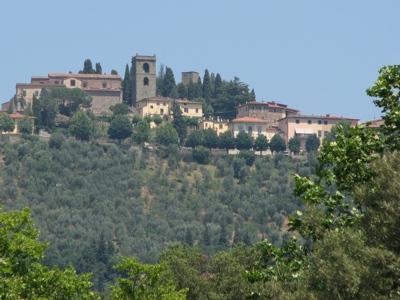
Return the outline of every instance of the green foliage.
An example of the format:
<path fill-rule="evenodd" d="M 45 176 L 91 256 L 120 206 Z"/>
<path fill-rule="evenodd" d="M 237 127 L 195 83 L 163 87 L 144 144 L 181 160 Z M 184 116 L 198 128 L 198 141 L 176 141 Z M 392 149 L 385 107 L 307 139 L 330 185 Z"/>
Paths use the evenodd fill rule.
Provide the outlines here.
<path fill-rule="evenodd" d="M 177 95 L 176 84 L 173 72 L 171 68 L 167 67 L 166 67 L 165 71 L 165 75 L 163 76 L 162 91 L 162 96 L 166 97 L 177 98 Z"/>
<path fill-rule="evenodd" d="M 5 113 L 1 113 L 0 116 L 0 130 L 3 132 L 11 132 L 14 130 L 15 126 L 14 121 L 11 119 L 9 115 Z"/>
<path fill-rule="evenodd" d="M 114 115 L 127 115 L 129 112 L 129 106 L 127 104 L 123 103 L 120 103 L 116 104 L 111 107 L 110 108 Z"/>
<path fill-rule="evenodd" d="M 186 136 L 187 130 L 187 126 L 184 117 L 182 116 L 182 112 L 180 108 L 178 103 L 174 102 L 172 108 L 172 113 L 173 117 L 172 124 L 178 134 L 180 142 L 183 143 L 184 140 Z"/>
<path fill-rule="evenodd" d="M 124 278 L 117 279 L 117 285 L 112 288 L 112 299 L 158 299 L 173 300 L 186 299 L 186 295 L 187 291 L 184 289 L 177 291 L 173 283 L 162 276 L 163 266 L 155 264 L 155 265 L 142 264 L 132 258 L 123 257 L 120 263 L 117 264 L 116 269 L 123 274 Z"/>
<path fill-rule="evenodd" d="M 157 115 L 154 115 L 152 118 L 153 122 L 158 126 L 162 123 L 163 120 L 161 116 Z"/>
<path fill-rule="evenodd" d="M 192 156 L 194 161 L 201 164 L 206 164 L 209 162 L 210 150 L 202 146 L 196 146 L 192 151 Z"/>
<path fill-rule="evenodd" d="M 240 131 L 237 135 L 235 141 L 235 145 L 238 150 L 248 150 L 252 148 L 253 144 L 253 140 L 251 136 L 245 132 L 244 131 Z"/>
<path fill-rule="evenodd" d="M 45 248 L 44 244 L 38 241 L 38 232 L 33 226 L 29 211 L 26 209 L 22 211 L 6 212 L 0 212 L 0 253 L 1 257 L 0 276 L 0 297 L 3 299 L 100 299 L 91 289 L 90 275 L 77 275 L 74 269 L 68 268 L 64 271 L 54 268 L 45 267 L 42 263 L 43 253 Z"/>
<path fill-rule="evenodd" d="M 138 115 L 134 115 L 132 118 L 132 124 L 136 125 L 137 124 L 143 119 Z"/>
<path fill-rule="evenodd" d="M 162 145 L 167 146 L 171 144 L 178 144 L 179 140 L 179 137 L 177 132 L 171 123 L 165 123 L 157 128 L 156 131 L 156 142 Z"/>
<path fill-rule="evenodd" d="M 262 152 L 267 150 L 269 145 L 268 143 L 268 139 L 263 135 L 262 134 L 258 135 L 254 142 L 254 150 L 259 151 L 262 155 Z"/>
<path fill-rule="evenodd" d="M 209 71 L 206 68 L 203 79 L 202 91 L 202 95 L 208 102 L 211 96 L 211 91 L 212 89 L 211 84 Z"/>
<path fill-rule="evenodd" d="M 141 120 L 143 121 L 139 121 L 133 130 L 133 139 L 136 143 L 141 144 L 142 144 L 149 141 L 150 137 L 150 127 L 147 121 Z"/>
<path fill-rule="evenodd" d="M 291 152 L 292 153 L 296 155 L 300 153 L 300 138 L 297 136 L 293 136 L 295 137 L 290 138 L 288 142 L 288 147 Z"/>
<path fill-rule="evenodd" d="M 123 100 L 123 104 L 124 103 L 129 106 L 132 106 L 132 79 L 128 64 L 127 64 L 125 68 L 125 72 L 123 81 L 122 82 L 122 89 L 123 97 L 122 95 Z"/>
<path fill-rule="evenodd" d="M 52 134 L 49 140 L 49 147 L 51 148 L 60 149 L 65 141 L 65 138 L 63 134 L 59 132 L 57 132 Z"/>
<path fill-rule="evenodd" d="M 246 163 L 248 166 L 252 166 L 255 160 L 255 155 L 253 151 L 245 150 L 241 150 L 238 156 L 238 157 L 244 159 Z"/>
<path fill-rule="evenodd" d="M 209 128 L 203 131 L 203 146 L 204 146 L 210 149 L 217 148 L 219 144 L 219 139 L 217 134 L 216 131 L 210 128 Z"/>
<path fill-rule="evenodd" d="M 309 154 L 309 152 L 313 152 L 317 151 L 320 145 L 320 141 L 318 137 L 314 134 L 313 135 L 309 135 L 306 140 L 305 145 L 306 150 Z"/>
<path fill-rule="evenodd" d="M 108 134 L 111 139 L 115 139 L 119 141 L 119 143 L 123 140 L 129 137 L 132 133 L 132 125 L 129 119 L 126 115 L 115 115 L 112 119 L 108 130 Z"/>
<path fill-rule="evenodd" d="M 84 62 L 84 66 L 82 71 L 80 71 L 80 73 L 87 74 L 91 74 L 95 73 L 95 70 L 93 68 L 92 61 L 90 59 L 86 59 Z"/>
<path fill-rule="evenodd" d="M 199 130 L 194 130 L 187 138 L 185 144 L 188 147 L 194 148 L 203 144 L 203 131 Z"/>
<path fill-rule="evenodd" d="M 226 131 L 219 136 L 219 147 L 227 150 L 227 153 L 230 149 L 234 149 L 235 147 L 235 139 L 231 131 Z"/>
<path fill-rule="evenodd" d="M 20 120 L 18 125 L 19 129 L 19 132 L 22 134 L 32 134 L 33 130 L 33 120 L 28 118 L 25 118 Z"/>
<path fill-rule="evenodd" d="M 285 141 L 279 134 L 275 134 L 271 139 L 269 145 L 270 149 L 272 153 L 277 152 L 282 152 L 286 150 L 286 145 Z"/>
<path fill-rule="evenodd" d="M 85 112 L 81 111 L 80 111 L 76 113 L 75 113 L 71 119 L 70 123 L 69 130 L 73 136 L 80 140 L 89 140 L 92 132 L 93 127 L 90 119 Z"/>
<path fill-rule="evenodd" d="M 102 74 L 102 68 L 100 63 L 96 63 L 95 68 L 95 73 L 98 74 Z"/>

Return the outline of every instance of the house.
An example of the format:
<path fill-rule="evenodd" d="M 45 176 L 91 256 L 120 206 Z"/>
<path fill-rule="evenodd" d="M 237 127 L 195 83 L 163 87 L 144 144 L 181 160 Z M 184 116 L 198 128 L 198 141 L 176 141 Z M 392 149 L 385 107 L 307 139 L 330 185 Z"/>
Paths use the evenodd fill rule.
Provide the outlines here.
<path fill-rule="evenodd" d="M 214 118 L 207 118 L 209 119 L 203 118 L 199 124 L 199 128 L 202 130 L 205 130 L 210 128 L 216 131 L 216 132 L 218 136 L 223 133 L 227 131 L 229 131 L 229 122 L 226 120 L 221 119 L 217 118 L 213 119 Z"/>
<path fill-rule="evenodd" d="M 229 125 L 231 132 L 235 138 L 239 132 L 243 131 L 245 132 L 255 139 L 261 134 L 267 137 L 268 141 L 278 132 L 276 128 L 271 127 L 271 123 L 268 120 L 251 117 L 240 117 L 242 118 L 237 118 L 231 121 Z"/>
<path fill-rule="evenodd" d="M 16 83 L 15 107 L 18 112 L 28 106 L 32 106 L 32 103 L 34 96 L 39 97 L 42 89 L 56 87 L 77 88 L 81 89 L 92 98 L 92 110 L 96 115 L 108 112 L 111 106 L 122 102 L 121 77 L 118 75 L 96 74 L 66 73 L 49 73 L 48 76 L 33 76 L 30 83 Z"/>
<path fill-rule="evenodd" d="M 142 117 L 149 116 L 158 115 L 162 117 L 167 118 L 171 117 L 172 113 L 172 107 L 174 103 L 178 104 L 182 112 L 182 116 L 189 117 L 201 118 L 203 114 L 202 109 L 202 103 L 188 100 L 186 99 L 176 99 L 165 97 L 156 96 L 156 97 L 147 98 L 140 100 L 136 103 L 137 113 Z"/>
<path fill-rule="evenodd" d="M 290 115 L 283 118 L 278 121 L 279 131 L 282 133 L 286 143 L 294 136 L 298 136 L 301 141 L 301 149 L 305 149 L 305 141 L 309 135 L 315 135 L 322 141 L 329 134 L 333 127 L 339 123 L 348 123 L 352 126 L 357 125 L 359 119 L 340 117 L 332 116 L 328 114 L 326 115 Z"/>

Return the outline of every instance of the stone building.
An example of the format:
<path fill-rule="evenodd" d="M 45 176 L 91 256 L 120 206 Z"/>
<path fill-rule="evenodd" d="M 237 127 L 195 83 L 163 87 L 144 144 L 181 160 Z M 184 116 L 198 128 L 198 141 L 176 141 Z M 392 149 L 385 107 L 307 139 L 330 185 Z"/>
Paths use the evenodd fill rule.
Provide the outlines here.
<path fill-rule="evenodd" d="M 216 132 L 218 136 L 223 133 L 229 130 L 229 122 L 230 121 L 217 118 L 205 118 L 199 123 L 199 127 L 201 130 L 205 130 L 210 128 L 216 131 Z"/>
<path fill-rule="evenodd" d="M 264 120 L 268 123 L 270 127 L 278 126 L 278 120 L 290 115 L 295 115 L 299 113 L 299 111 L 295 109 L 290 108 L 284 104 L 273 102 L 262 102 L 252 101 L 245 104 L 241 105 L 237 107 L 237 118 L 250 117 Z"/>
<path fill-rule="evenodd" d="M 108 113 L 111 106 L 122 102 L 121 79 L 120 75 L 92 74 L 68 73 L 49 73 L 47 77 L 41 76 L 35 76 L 31 78 L 31 83 L 17 83 L 15 101 L 17 110 L 23 110 L 25 106 L 32 105 L 33 96 L 39 97 L 40 93 L 43 88 L 61 87 L 82 89 L 88 95 L 92 98 L 92 111 L 96 114 Z"/>
<path fill-rule="evenodd" d="M 316 135 L 320 139 L 321 143 L 325 137 L 329 134 L 333 127 L 339 123 L 343 122 L 348 123 L 352 126 L 357 125 L 359 119 L 340 117 L 336 117 L 328 114 L 326 115 L 290 115 L 278 121 L 278 127 L 284 138 L 287 143 L 292 137 L 296 136 L 300 138 L 301 144 L 301 149 L 304 150 L 305 148 L 305 141 L 309 135 Z"/>
<path fill-rule="evenodd" d="M 231 121 L 229 125 L 232 133 L 235 138 L 239 132 L 243 131 L 250 135 L 254 140 L 261 134 L 265 136 L 269 140 L 278 132 L 277 128 L 272 128 L 269 121 L 267 120 L 251 117 L 240 117 L 242 118 L 237 118 Z"/>
<path fill-rule="evenodd" d="M 182 72 L 182 84 L 186 86 L 187 86 L 191 83 L 197 83 L 199 78 L 200 78 L 199 73 L 194 71 L 185 71 L 187 72 Z"/>
<path fill-rule="evenodd" d="M 137 103 L 143 99 L 156 97 L 156 56 L 146 56 L 138 54 L 132 58 L 132 90 L 133 104 L 135 107 Z"/>
<path fill-rule="evenodd" d="M 188 100 L 184 99 L 176 99 L 165 97 L 160 97 L 159 96 L 155 97 L 142 99 L 138 101 L 136 106 L 138 114 L 142 117 L 158 115 L 167 118 L 171 117 L 172 113 L 172 104 L 177 103 L 182 111 L 182 115 L 188 117 L 193 117 L 202 118 L 202 103 Z"/>

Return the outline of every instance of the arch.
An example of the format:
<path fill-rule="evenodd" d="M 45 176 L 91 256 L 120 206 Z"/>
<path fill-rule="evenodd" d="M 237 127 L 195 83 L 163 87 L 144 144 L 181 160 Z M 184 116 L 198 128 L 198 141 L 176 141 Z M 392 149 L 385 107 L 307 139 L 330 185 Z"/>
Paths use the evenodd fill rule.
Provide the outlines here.
<path fill-rule="evenodd" d="M 150 85 L 149 84 L 149 78 L 148 77 L 144 77 L 143 81 L 143 85 L 146 86 Z"/>
<path fill-rule="evenodd" d="M 148 63 L 144 63 L 143 65 L 143 69 L 145 73 L 149 73 L 149 64 Z"/>

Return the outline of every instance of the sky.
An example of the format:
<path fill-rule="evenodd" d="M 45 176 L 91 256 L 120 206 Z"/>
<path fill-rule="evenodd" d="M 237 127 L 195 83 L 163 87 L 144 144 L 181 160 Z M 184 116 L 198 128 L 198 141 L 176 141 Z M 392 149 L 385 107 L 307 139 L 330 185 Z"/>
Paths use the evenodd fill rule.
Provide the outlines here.
<path fill-rule="evenodd" d="M 380 117 L 380 112 L 364 92 L 376 80 L 380 66 L 391 64 L 400 64 L 400 0 L 338 0 L 332 1 L 310 0 L 161 0 L 157 1 L 115 0 L 70 0 L 66 1 L 50 0 L 0 0 L 0 102 L 5 102 L 14 95 L 16 82 L 29 82 L 32 75 L 45 75 L 51 72 L 79 71 L 83 66 L 83 61 L 87 58 L 100 63 L 106 72 L 116 69 L 122 75 L 126 65 L 136 53 L 147 55 L 156 54 L 158 68 L 162 63 L 172 68 L 178 83 L 181 78 L 181 71 L 195 70 L 203 74 L 206 68 L 211 72 L 220 73 L 224 79 L 229 80 L 236 76 L 255 90 L 258 101 L 275 101 L 286 104 L 306 114 L 331 114 L 368 120 Z"/>

